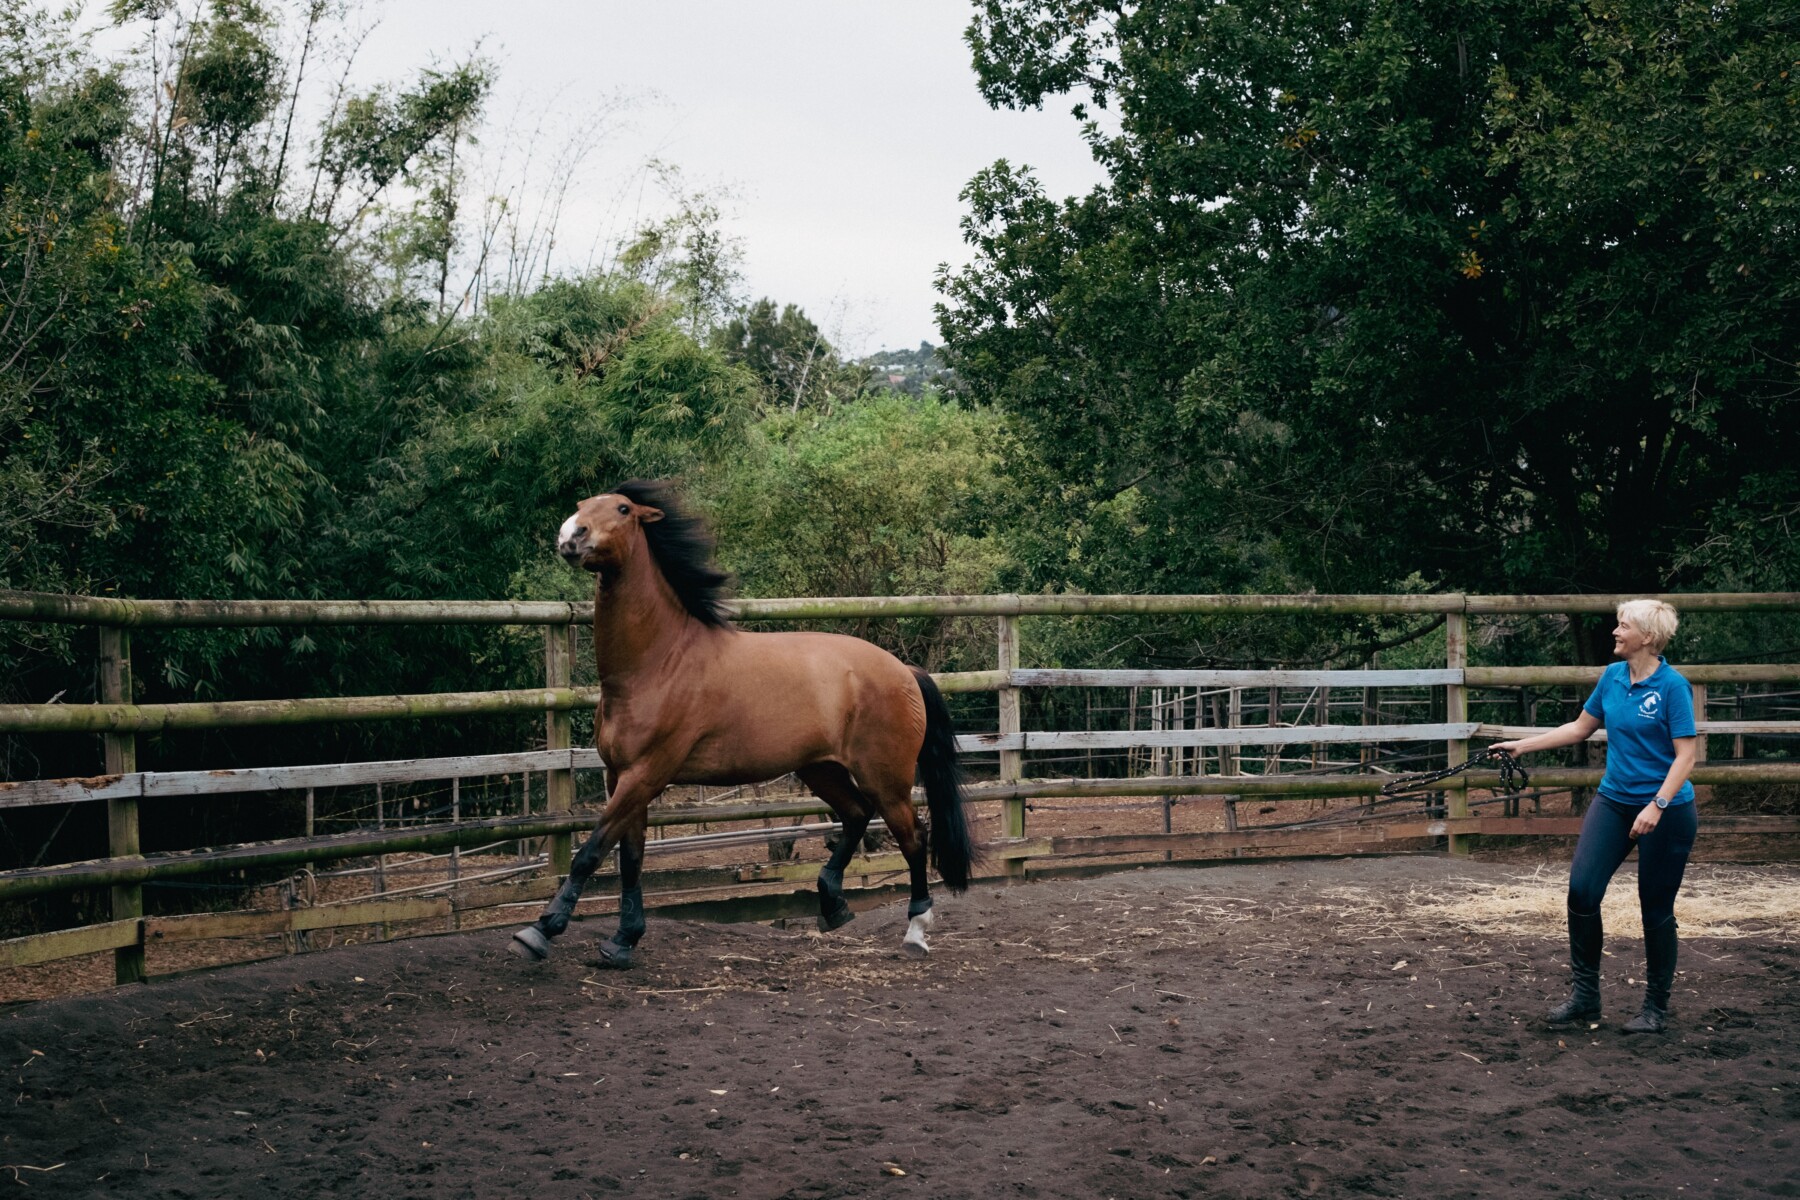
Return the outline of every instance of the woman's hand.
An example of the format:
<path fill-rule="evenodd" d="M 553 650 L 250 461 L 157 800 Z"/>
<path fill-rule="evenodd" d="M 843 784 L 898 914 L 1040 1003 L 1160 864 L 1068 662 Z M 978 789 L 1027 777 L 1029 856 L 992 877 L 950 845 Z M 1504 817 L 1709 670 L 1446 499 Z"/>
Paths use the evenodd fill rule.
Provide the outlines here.
<path fill-rule="evenodd" d="M 1636 839 L 1649 833 L 1656 827 L 1662 815 L 1662 810 L 1653 802 L 1645 805 L 1636 818 L 1630 830 L 1629 835 L 1632 839 Z"/>
<path fill-rule="evenodd" d="M 1526 739 L 1492 743 L 1488 748 L 1492 750 L 1505 752 L 1516 757 L 1522 752 L 1522 747 Z"/>

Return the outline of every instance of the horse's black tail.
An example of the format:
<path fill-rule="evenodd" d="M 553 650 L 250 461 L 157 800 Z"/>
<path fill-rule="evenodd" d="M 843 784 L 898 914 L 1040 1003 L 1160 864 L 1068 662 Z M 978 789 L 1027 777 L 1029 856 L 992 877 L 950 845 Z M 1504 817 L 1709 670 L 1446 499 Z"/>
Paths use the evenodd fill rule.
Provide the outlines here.
<path fill-rule="evenodd" d="M 937 686 L 927 673 L 914 669 L 925 705 L 927 721 L 924 742 L 918 757 L 918 774 L 926 792 L 930 820 L 929 843 L 931 863 L 947 886 L 956 893 L 967 889 L 972 867 L 981 861 L 981 855 L 971 836 L 964 809 L 961 771 L 958 763 L 955 734 L 948 708 Z"/>

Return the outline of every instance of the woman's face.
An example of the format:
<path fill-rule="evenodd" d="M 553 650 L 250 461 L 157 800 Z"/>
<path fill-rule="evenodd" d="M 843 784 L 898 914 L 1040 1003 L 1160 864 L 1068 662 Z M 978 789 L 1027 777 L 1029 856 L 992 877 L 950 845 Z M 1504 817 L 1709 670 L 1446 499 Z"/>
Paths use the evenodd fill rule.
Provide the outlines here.
<path fill-rule="evenodd" d="M 1649 637 L 1628 621 L 1620 619 L 1613 632 L 1615 657 L 1627 659 L 1642 651 L 1649 650 L 1651 645 Z"/>

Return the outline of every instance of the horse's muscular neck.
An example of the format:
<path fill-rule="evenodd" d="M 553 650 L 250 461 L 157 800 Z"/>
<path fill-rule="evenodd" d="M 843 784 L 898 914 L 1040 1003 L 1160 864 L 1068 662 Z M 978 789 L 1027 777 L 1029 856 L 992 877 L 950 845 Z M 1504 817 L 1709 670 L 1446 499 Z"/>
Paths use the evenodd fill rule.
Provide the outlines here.
<path fill-rule="evenodd" d="M 617 569 L 598 575 L 595 606 L 594 639 L 598 675 L 602 686 L 617 687 L 628 682 L 633 675 L 656 668 L 684 640 L 701 627 L 681 603 L 656 564 L 640 532 L 630 555 Z"/>

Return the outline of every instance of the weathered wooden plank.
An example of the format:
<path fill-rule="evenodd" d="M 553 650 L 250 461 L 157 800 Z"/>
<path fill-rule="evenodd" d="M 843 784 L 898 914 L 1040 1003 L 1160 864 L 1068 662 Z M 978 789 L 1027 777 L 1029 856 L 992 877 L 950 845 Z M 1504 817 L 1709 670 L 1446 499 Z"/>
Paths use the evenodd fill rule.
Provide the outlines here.
<path fill-rule="evenodd" d="M 1009 684 L 998 692 L 996 699 L 998 734 L 1001 742 L 1019 742 L 1016 746 L 998 745 L 998 776 L 1001 783 L 1018 782 L 1023 776 L 1023 723 L 1020 691 L 1011 682 L 1019 668 L 1021 649 L 1017 616 L 1001 616 L 997 622 L 996 659 L 998 669 L 1008 674 Z M 1001 831 L 1008 837 L 1024 837 L 1027 818 L 1026 803 L 1021 799 L 1001 802 Z"/>
<path fill-rule="evenodd" d="M 738 619 L 754 621 L 881 616 L 982 616 L 1162 613 L 1179 614 L 1282 612 L 1374 613 L 1468 613 L 1472 614 L 1610 612 L 1631 596 L 1610 594 L 1521 596 L 1441 594 L 1163 595 L 1003 595 L 737 599 L 727 606 Z M 371 601 L 169 600 L 92 597 L 0 590 L 0 619 L 135 627 L 422 624 L 557 625 L 592 620 L 592 602 L 496 601 Z M 1667 594 L 1662 597 L 1683 611 L 1793 611 L 1800 608 L 1800 592 Z"/>
<path fill-rule="evenodd" d="M 1156 833 L 1057 837 L 1053 839 L 1052 856 L 1061 858 L 1148 853 L 1152 854 L 1273 847 L 1332 847 L 1389 840 L 1378 828 L 1351 827 L 1313 830 L 1241 830 L 1234 832 Z"/>
<path fill-rule="evenodd" d="M 142 922 L 134 918 L 65 930 L 34 934 L 0 941 L 0 968 L 22 967 L 72 957 L 118 950 L 141 944 Z"/>
<path fill-rule="evenodd" d="M 996 691 L 1008 685 L 1009 673 L 1001 670 L 938 673 L 931 676 L 944 694 Z"/>
<path fill-rule="evenodd" d="M 734 878 L 741 882 L 767 882 L 781 880 L 796 882 L 809 882 L 815 880 L 824 864 L 817 862 L 791 862 L 747 864 L 734 870 Z M 858 876 L 890 874 L 909 870 L 904 857 L 898 854 L 886 854 L 868 858 L 853 859 L 845 868 L 844 876 L 847 884 Z"/>
<path fill-rule="evenodd" d="M 141 858 L 111 859 L 0 872 L 0 901 L 85 887 L 189 877 L 254 866 L 268 866 L 408 851 L 431 851 L 507 838 L 535 837 L 584 828 L 595 819 L 591 812 L 558 817 L 514 817 L 382 831 L 370 831 Z M 1030 780 L 1010 785 L 983 785 L 970 788 L 971 799 L 989 800 L 1039 796 L 1228 795 L 1350 796 L 1377 793 L 1387 780 L 1379 776 L 1337 776 L 1164 777 L 1117 780 Z M 826 811 L 819 804 L 792 804 L 651 811 L 651 822 L 723 821 Z M 1800 763 L 1698 766 L 1691 777 L 1697 784 L 1800 782 Z M 1530 772 L 1536 787 L 1592 786 L 1600 781 L 1601 771 L 1592 769 L 1544 768 Z M 1466 778 L 1471 789 L 1493 789 L 1499 780 L 1492 771 L 1470 771 Z M 1366 727 L 1342 727 L 1356 732 Z"/>
<path fill-rule="evenodd" d="M 1304 743 L 1362 743 L 1408 741 L 1441 741 L 1472 736 L 1478 727 L 1472 722 L 1449 724 L 1385 726 L 1368 725 L 1213 728 L 1174 730 L 1027 732 L 1016 734 L 970 734 L 957 737 L 958 749 L 972 752 L 1018 750 L 1111 749 L 1164 746 L 1281 745 Z"/>
<path fill-rule="evenodd" d="M 1604 668 L 1597 666 L 1560 666 L 1492 667 L 1471 666 L 1465 669 L 1465 683 L 1472 687 L 1506 687 L 1562 685 L 1591 686 L 1598 680 Z M 1737 683 L 1782 682 L 1800 680 L 1800 663 L 1780 664 L 1712 664 L 1688 665 L 1677 663 L 1676 668 L 1692 683 Z"/>
<path fill-rule="evenodd" d="M 1446 669 L 1396 670 L 1146 670 L 1024 669 L 1011 672 L 1013 687 L 1184 687 L 1217 688 L 1258 686 L 1367 688 L 1371 687 L 1438 686 L 1462 683 L 1462 672 Z"/>
<path fill-rule="evenodd" d="M 291 920 L 294 910 L 265 910 L 216 913 L 200 913 L 150 917 L 145 919 L 144 937 L 147 944 L 168 943 L 226 938 L 270 936 L 294 931 Z"/>
<path fill-rule="evenodd" d="M 0 871 L 0 901 L 93 886 L 142 883 L 154 879 L 187 878 L 252 867 L 277 866 L 410 851 L 427 852 L 500 840 L 534 837 L 575 829 L 593 820 L 588 814 L 552 818 L 543 816 L 497 818 L 399 829 L 365 830 L 308 839 L 300 838 L 211 849 Z"/>
<path fill-rule="evenodd" d="M 1275 775 L 1143 777 L 1124 779 L 1029 779 L 1015 785 L 988 783 L 971 785 L 966 791 L 970 798 L 978 801 L 1022 796 L 1027 798 L 1144 797 L 1165 795 L 1289 797 L 1297 798 L 1340 797 L 1377 794 L 1387 778 L 1380 776 Z"/>
<path fill-rule="evenodd" d="M 646 816 L 650 826 L 662 826 L 808 816 L 829 814 L 833 811 L 822 802 L 805 796 L 791 801 L 736 805 L 672 805 L 666 808 L 653 805 Z M 922 802 L 915 790 L 915 804 Z"/>
<path fill-rule="evenodd" d="M 120 797 L 142 796 L 143 773 L 133 772 L 81 778 L 0 782 L 0 809 L 48 804 L 111 800 Z"/>
<path fill-rule="evenodd" d="M 932 596 L 739 599 L 729 609 L 739 620 L 780 620 L 915 616 L 1006 616 L 1111 614 L 1236 614 L 1265 612 L 1382 613 L 1436 613 L 1462 610 L 1462 595 L 1303 594 L 1299 595 L 1086 595 L 1003 594 L 980 596 Z"/>
<path fill-rule="evenodd" d="M 597 751 L 576 749 L 535 751 L 440 758 L 207 771 L 147 772 L 82 779 L 56 779 L 0 784 L 0 808 L 106 799 L 119 795 L 155 798 L 291 790 L 308 788 L 433 780 L 558 769 L 589 769 L 601 766 Z"/>
<path fill-rule="evenodd" d="M 449 898 L 444 896 L 408 896 L 348 904 L 292 909 L 293 927 L 296 931 L 315 930 L 381 922 L 395 922 L 444 919 L 449 916 L 451 909 Z"/>
<path fill-rule="evenodd" d="M 1579 836 L 1583 820 L 1578 817 L 1549 817 L 1528 815 L 1519 817 L 1476 817 L 1454 818 L 1444 821 L 1414 822 L 1407 826 L 1416 831 L 1412 836 L 1434 836 L 1438 834 L 1468 834 L 1526 836 Z"/>
<path fill-rule="evenodd" d="M 575 764 L 571 751 L 563 749 L 429 759 L 400 760 L 203 772 L 153 772 L 145 774 L 144 793 L 146 797 L 185 796 L 435 780 L 572 768 Z"/>
<path fill-rule="evenodd" d="M 1383 822 L 1375 821 L 1303 828 L 1261 829 L 1166 834 L 1156 833 L 1054 837 L 1050 853 L 1057 857 L 1285 847 L 1320 847 L 1466 835 L 1577 837 L 1581 832 L 1582 818 L 1524 816 L 1520 817 L 1474 817 L 1424 821 Z M 1766 834 L 1800 833 L 1800 817 L 1749 818 L 1708 817 L 1701 821 L 1701 832 L 1710 836 L 1751 833 Z"/>
<path fill-rule="evenodd" d="M 760 882 L 778 880 L 812 882 L 824 864 L 817 862 L 790 862 L 754 863 L 735 868 L 735 877 L 742 882 Z M 1052 854 L 1052 839 L 1045 837 L 998 838 L 981 846 L 983 858 L 992 862 L 1009 861 Z M 908 871 L 908 864 L 898 852 L 853 858 L 843 872 L 847 881 L 860 876 L 884 875 Z"/>
<path fill-rule="evenodd" d="M 250 937 L 390 922 L 446 919 L 452 910 L 449 898 L 444 896 L 407 896 L 286 910 L 190 914 L 145 918 L 145 940 L 150 943 Z"/>
<path fill-rule="evenodd" d="M 1800 721 L 1698 721 L 1695 725 L 1697 734 L 1731 734 L 1775 736 L 1800 734 Z M 1498 725 L 1483 724 L 1478 727 L 1475 737 L 1505 739 L 1520 739 L 1551 731 L 1554 727 Z M 1586 739 L 1597 744 L 1606 742 L 1606 732 L 1603 727 Z"/>
<path fill-rule="evenodd" d="M 592 605 L 534 601 L 377 601 L 165 600 L 72 596 L 0 589 L 0 620 L 109 625 L 119 627 L 221 627 L 226 626 L 428 624 L 540 625 L 568 624 L 578 609 L 585 607 L 591 620 Z"/>
<path fill-rule="evenodd" d="M 1580 817 L 1526 815 L 1518 817 L 1487 816 L 1389 825 L 1389 837 L 1432 836 L 1467 833 L 1518 836 L 1579 836 L 1583 821 Z M 1705 836 L 1756 834 L 1779 834 L 1800 833 L 1800 817 L 1715 814 L 1702 812 L 1698 831 Z"/>
<path fill-rule="evenodd" d="M 1703 810 L 1700 815 L 1700 832 L 1708 834 L 1787 834 L 1800 833 L 1800 817 L 1771 815 L 1735 815 L 1713 814 Z"/>
<path fill-rule="evenodd" d="M 1709 764 L 1696 767 L 1690 776 L 1691 783 L 1700 784 L 1763 784 L 1800 782 L 1800 762 L 1782 763 L 1730 764 Z M 1604 772 L 1597 768 L 1539 767 L 1527 764 L 1533 788 L 1593 787 L 1601 781 Z M 1488 788 L 1494 787 L 1498 777 L 1491 772 L 1470 771 L 1471 787 Z"/>
<path fill-rule="evenodd" d="M 164 942 L 259 935 L 377 923 L 444 919 L 452 912 L 548 898 L 558 884 L 554 877 L 543 876 L 516 883 L 464 889 L 454 896 L 398 897 L 305 909 L 177 916 L 117 922 L 0 942 L 0 967 L 22 966 L 137 944 L 139 939 Z M 1298 852 L 1326 852 L 1399 841 L 1473 834 L 1508 836 L 1577 836 L 1580 818 L 1523 816 L 1419 821 L 1378 821 L 1298 828 L 1251 828 L 1234 831 L 1003 839 L 984 848 L 992 862 L 1168 853 L 1215 854 L 1237 849 L 1274 849 Z M 676 901 L 730 906 L 733 889 L 765 885 L 749 897 L 767 896 L 766 885 L 811 881 L 817 874 L 818 862 L 647 871 L 643 879 L 647 893 L 666 897 L 716 891 L 727 894 Z M 1708 815 L 1702 820 L 1700 834 L 1800 834 L 1800 817 Z M 907 867 L 901 855 L 889 854 L 851 861 L 847 879 L 902 873 Z M 616 875 L 597 875 L 584 901 L 609 905 L 616 887 Z M 893 894 L 893 887 L 877 886 L 864 894 Z M 1140 781 L 1166 788 L 1174 779 Z"/>
<path fill-rule="evenodd" d="M 176 729 L 218 729 L 344 721 L 370 721 L 573 709 L 596 703 L 598 688 L 567 688 L 249 701 L 200 702 L 158 705 L 113 704 L 57 705 L 0 704 L 0 732 L 27 733 L 65 732 L 140 733 Z"/>
<path fill-rule="evenodd" d="M 1581 818 L 1524 816 L 1520 817 L 1474 817 L 1424 821 L 1347 823 L 1339 825 L 1278 829 L 1243 829 L 1233 832 L 1156 833 L 1054 837 L 1051 853 L 1056 857 L 1263 848 L 1323 847 L 1464 835 L 1577 837 L 1581 832 Z M 1700 832 L 1706 835 L 1800 833 L 1800 817 L 1704 817 Z"/>
<path fill-rule="evenodd" d="M 1462 612 L 1447 615 L 1445 622 L 1446 665 L 1460 676 L 1464 674 L 1468 657 L 1468 616 Z M 1449 722 L 1466 722 L 1468 717 L 1468 690 L 1460 680 L 1444 688 L 1444 719 Z M 1455 821 L 1469 817 L 1467 778 L 1456 777 L 1449 781 L 1445 792 L 1447 815 Z M 1446 746 L 1446 766 L 1460 766 L 1468 761 L 1468 734 L 1449 741 Z M 1449 837 L 1447 848 L 1452 855 L 1467 855 L 1473 844 L 1459 834 Z"/>
<path fill-rule="evenodd" d="M 559 878 L 546 874 L 529 878 L 516 883 L 505 883 L 458 889 L 449 897 L 458 912 L 546 900 L 561 886 Z M 647 897 L 713 888 L 729 888 L 745 881 L 739 877 L 742 868 L 734 866 L 646 869 L 640 878 Z M 616 901 L 620 880 L 616 872 L 595 873 L 584 890 L 582 903 Z M 815 878 L 821 863 L 787 865 L 800 867 L 811 866 L 812 874 L 802 877 L 807 880 Z"/>
<path fill-rule="evenodd" d="M 98 632 L 100 700 L 105 703 L 130 703 L 133 695 L 130 631 L 114 627 L 102 627 Z M 136 857 L 140 852 L 141 844 L 138 797 L 120 793 L 106 799 L 109 856 L 116 858 Z M 108 775 L 124 776 L 138 772 L 136 736 L 129 733 L 108 733 L 102 736 L 104 769 Z M 136 920 L 145 914 L 141 886 L 126 885 L 111 888 L 109 916 L 115 920 Z M 142 944 L 134 944 L 115 950 L 115 982 L 120 985 L 139 982 L 146 976 Z"/>
<path fill-rule="evenodd" d="M 645 852 L 648 858 L 705 850 L 743 846 L 766 845 L 773 842 L 822 838 L 841 829 L 841 825 L 835 822 L 820 822 L 798 826 L 782 826 L 751 828 L 651 840 L 646 843 Z"/>
<path fill-rule="evenodd" d="M 508 904 L 549 899 L 560 886 L 560 880 L 546 873 L 497 883 L 457 888 L 451 895 L 453 906 L 458 911 L 480 909 Z M 602 889 L 602 884 L 595 883 L 593 889 Z M 596 874 L 596 881 L 606 877 Z M 613 888 L 617 887 L 615 874 Z"/>
<path fill-rule="evenodd" d="M 1674 593 L 1645 596 L 1618 594 L 1468 595 L 1464 611 L 1473 614 L 1539 613 L 1613 613 L 1620 603 L 1630 599 L 1649 598 L 1664 600 L 1683 612 L 1700 610 L 1723 611 L 1792 611 L 1800 607 L 1800 592 L 1771 592 L 1767 593 Z"/>

